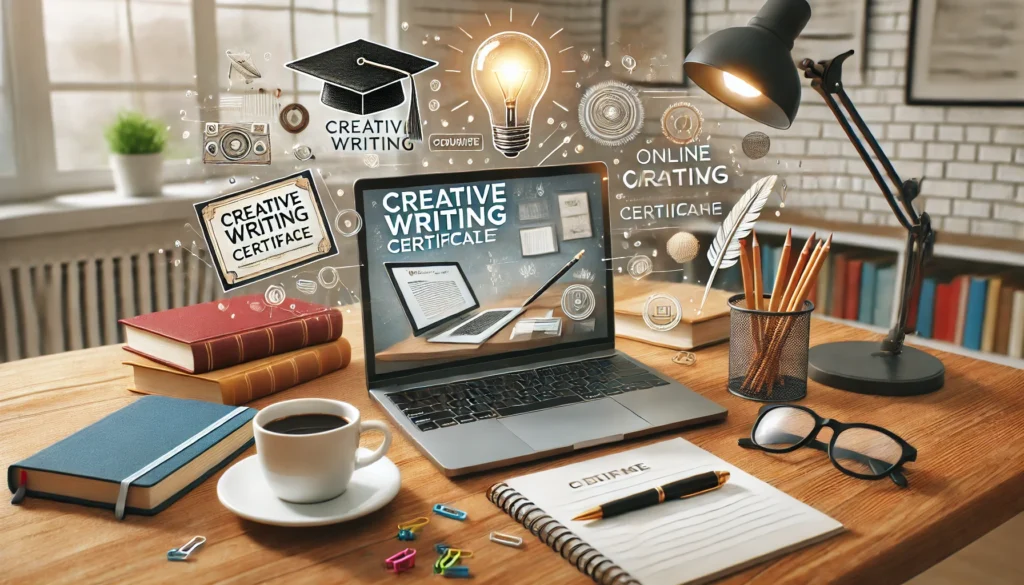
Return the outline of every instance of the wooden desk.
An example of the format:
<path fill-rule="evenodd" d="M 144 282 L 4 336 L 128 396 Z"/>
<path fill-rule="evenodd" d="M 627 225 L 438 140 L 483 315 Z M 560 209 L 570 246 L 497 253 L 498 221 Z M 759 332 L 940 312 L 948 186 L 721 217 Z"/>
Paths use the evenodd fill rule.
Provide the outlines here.
<path fill-rule="evenodd" d="M 469 564 L 478 583 L 555 584 L 591 582 L 484 499 L 485 488 L 501 479 L 674 437 L 671 432 L 640 441 L 596 448 L 576 455 L 453 480 L 436 471 L 403 437 L 397 436 L 389 455 L 402 469 L 403 487 L 395 501 L 379 512 L 353 523 L 313 529 L 282 529 L 242 521 L 223 508 L 216 499 L 216 476 L 152 519 L 133 515 L 119 523 L 109 511 L 28 498 L 20 508 L 0 503 L 0 581 L 7 583 L 169 582 L 206 583 L 417 583 L 429 576 L 433 543 L 442 541 L 478 552 Z M 724 583 L 790 583 L 869 584 L 901 583 L 1024 510 L 1024 372 L 948 354 L 939 354 L 947 368 L 947 387 L 934 395 L 899 399 L 854 395 L 812 384 L 804 403 L 838 420 L 872 422 L 896 431 L 919 449 L 919 459 L 908 474 L 911 488 L 902 491 L 888 481 L 859 481 L 837 472 L 822 453 L 812 450 L 777 456 L 738 448 L 736 440 L 748 432 L 759 405 L 730 395 L 725 389 L 727 344 L 701 350 L 695 367 L 672 364 L 673 351 L 621 340 L 620 348 L 731 409 L 728 421 L 678 434 L 841 521 L 849 529 L 844 535 L 727 578 Z M 0 365 L 0 463 L 6 466 L 137 399 L 126 390 L 130 374 L 119 348 L 104 347 Z M 369 419 L 383 416 L 364 391 L 359 327 L 350 318 L 345 330 L 355 349 L 350 368 L 254 404 L 257 408 L 276 400 L 308 396 L 334 397 L 357 404 Z M 384 571 L 380 562 L 406 545 L 395 539 L 397 522 L 425 514 L 439 501 L 469 512 L 467 524 L 436 518 L 414 544 L 424 553 L 414 573 L 398 577 Z M 811 343 L 869 337 L 857 329 L 814 320 Z M 186 564 L 165 561 L 166 550 L 184 543 L 194 535 L 205 535 L 209 542 Z M 526 537 L 526 550 L 511 549 L 487 542 L 492 529 Z"/>

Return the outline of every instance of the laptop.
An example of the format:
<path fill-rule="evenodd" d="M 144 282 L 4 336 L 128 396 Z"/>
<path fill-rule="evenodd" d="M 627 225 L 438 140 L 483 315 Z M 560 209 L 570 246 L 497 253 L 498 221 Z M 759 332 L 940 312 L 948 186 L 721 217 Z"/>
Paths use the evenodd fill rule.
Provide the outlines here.
<path fill-rule="evenodd" d="M 525 308 L 538 298 L 581 259 L 586 250 L 581 250 L 552 277 L 517 307 L 491 309 L 476 313 L 479 303 L 471 285 L 457 262 L 434 262 L 385 263 L 385 267 L 398 294 L 415 336 L 419 336 L 440 325 L 444 326 L 443 332 L 427 338 L 428 342 L 479 344 L 487 340 L 523 312 Z M 460 291 L 457 295 L 436 294 L 444 287 Z M 449 326 L 453 319 L 459 321 L 453 326 Z M 468 319 L 457 320 L 468 313 Z M 453 302 L 438 302 L 448 300 Z"/>
<path fill-rule="evenodd" d="M 356 208 L 365 221 L 359 239 L 366 380 L 371 395 L 421 452 L 450 477 L 725 418 L 726 409 L 615 349 L 612 257 L 606 165 L 600 162 L 568 165 L 364 179 L 355 182 Z M 492 311 L 510 311 L 477 333 L 463 334 L 457 329 Z M 544 320 L 558 325 L 519 337 L 512 334 Z M 473 343 L 452 340 L 474 335 Z"/>

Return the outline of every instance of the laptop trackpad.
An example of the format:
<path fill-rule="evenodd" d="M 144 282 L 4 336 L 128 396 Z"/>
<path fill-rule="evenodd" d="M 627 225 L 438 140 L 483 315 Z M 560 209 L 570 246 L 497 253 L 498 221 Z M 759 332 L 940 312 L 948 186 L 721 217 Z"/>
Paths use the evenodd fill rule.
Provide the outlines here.
<path fill-rule="evenodd" d="M 591 402 L 580 403 L 498 420 L 534 450 L 541 451 L 585 443 L 580 447 L 600 444 L 604 438 L 619 440 L 622 435 L 649 428 L 650 424 L 613 400 L 607 398 Z"/>

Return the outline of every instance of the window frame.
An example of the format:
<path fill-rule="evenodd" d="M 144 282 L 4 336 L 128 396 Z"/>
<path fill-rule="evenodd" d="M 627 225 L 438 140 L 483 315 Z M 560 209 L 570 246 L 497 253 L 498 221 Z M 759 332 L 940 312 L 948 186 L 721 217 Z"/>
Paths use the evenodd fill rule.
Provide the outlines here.
<path fill-rule="evenodd" d="M 11 122 L 14 159 L 14 175 L 0 177 L 0 204 L 36 200 L 66 193 L 78 193 L 113 189 L 113 180 L 110 168 L 84 169 L 62 171 L 58 169 L 51 94 L 63 90 L 102 91 L 136 91 L 190 89 L 178 83 L 124 82 L 103 83 L 73 82 L 51 82 L 49 78 L 43 0 L 0 0 L 3 9 L 4 45 L 3 91 L 7 92 Z M 386 15 L 394 0 L 368 0 L 369 12 L 341 12 L 344 0 L 333 0 L 333 10 L 299 7 L 294 0 L 287 6 L 252 6 L 243 1 L 192 0 L 190 4 L 196 79 L 194 89 L 199 96 L 213 96 L 214 103 L 220 98 L 224 62 L 217 35 L 217 10 L 219 6 L 283 11 L 290 18 L 291 42 L 294 51 L 296 30 L 296 14 L 302 12 L 333 14 L 336 19 L 347 14 L 367 19 L 371 36 L 384 40 Z M 183 161 L 164 161 L 164 183 L 202 179 L 233 174 L 230 167 L 210 169 L 201 164 L 187 164 Z M 282 88 L 284 97 L 306 97 L 308 92 L 300 90 L 294 74 L 291 88 Z M 216 122 L 216 110 L 207 117 Z M 280 165 L 277 161 L 270 168 Z"/>

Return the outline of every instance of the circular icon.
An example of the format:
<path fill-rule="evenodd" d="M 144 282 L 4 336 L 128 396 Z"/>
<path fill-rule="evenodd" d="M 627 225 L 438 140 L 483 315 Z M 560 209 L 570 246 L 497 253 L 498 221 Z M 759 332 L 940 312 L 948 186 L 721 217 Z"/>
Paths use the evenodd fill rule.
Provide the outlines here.
<path fill-rule="evenodd" d="M 281 111 L 279 116 L 279 120 L 284 130 L 290 133 L 295 134 L 302 132 L 309 125 L 309 114 L 307 109 L 299 103 L 293 103 L 284 107 Z"/>
<path fill-rule="evenodd" d="M 218 133 L 219 125 L 216 123 L 206 123 L 205 126 L 204 133 L 209 136 L 214 136 Z"/>
<path fill-rule="evenodd" d="M 301 161 L 305 161 L 310 160 L 315 158 L 311 148 L 305 145 L 296 145 L 293 149 L 293 154 L 295 158 Z"/>
<path fill-rule="evenodd" d="M 266 290 L 264 296 L 264 302 L 269 306 L 278 306 L 282 304 L 286 298 L 286 294 L 284 289 L 281 285 L 272 284 Z"/>
<path fill-rule="evenodd" d="M 216 156 L 218 149 L 216 142 L 208 142 L 205 147 L 207 153 L 212 156 Z"/>
<path fill-rule="evenodd" d="M 243 132 L 236 130 L 232 130 L 225 133 L 220 142 L 220 148 L 225 158 L 234 161 L 242 159 L 250 152 L 252 145 L 250 138 Z"/>
<path fill-rule="evenodd" d="M 660 293 L 657 293 L 650 296 L 645 303 L 642 316 L 647 326 L 651 329 L 657 331 L 667 331 L 672 329 L 677 326 L 681 319 L 682 308 L 678 300 L 668 295 Z"/>
<path fill-rule="evenodd" d="M 636 59 L 629 55 L 624 55 L 621 60 L 622 65 L 631 75 L 637 64 Z"/>
<path fill-rule="evenodd" d="M 701 112 L 694 105 L 684 102 L 679 102 L 668 107 L 662 117 L 662 129 L 664 136 L 674 143 L 684 145 L 696 141 L 700 136 L 703 120 Z"/>
<path fill-rule="evenodd" d="M 682 264 L 693 260 L 699 252 L 700 245 L 698 239 L 690 233 L 681 231 L 673 235 L 666 244 L 666 251 L 670 257 L 678 263 Z"/>
<path fill-rule="evenodd" d="M 343 237 L 351 237 L 357 234 L 362 229 L 362 220 L 360 215 L 354 209 L 345 209 L 340 211 L 336 217 L 335 225 Z"/>
<path fill-rule="evenodd" d="M 262 141 L 257 141 L 253 146 L 253 152 L 258 155 L 266 154 L 266 144 Z"/>
<path fill-rule="evenodd" d="M 650 257 L 640 254 L 634 256 L 628 261 L 627 268 L 628 273 L 636 280 L 639 280 L 651 273 L 653 268 L 653 263 Z"/>
<path fill-rule="evenodd" d="M 335 268 L 330 266 L 320 268 L 317 278 L 321 286 L 328 289 L 332 289 L 337 286 L 340 280 L 339 274 Z"/>
<path fill-rule="evenodd" d="M 561 299 L 561 306 L 564 313 L 572 320 L 579 321 L 586 319 L 594 312 L 596 305 L 595 297 L 592 291 L 588 286 L 580 284 L 573 284 L 566 288 Z"/>
<path fill-rule="evenodd" d="M 742 140 L 742 150 L 749 159 L 756 160 L 762 158 L 769 153 L 771 141 L 768 135 L 759 131 L 755 131 L 746 135 Z"/>
<path fill-rule="evenodd" d="M 590 139 L 604 146 L 619 146 L 627 143 L 636 137 L 642 129 L 644 118 L 644 109 L 637 90 L 626 84 L 615 81 L 605 81 L 589 88 L 584 94 L 578 108 L 579 121 L 584 132 Z"/>

